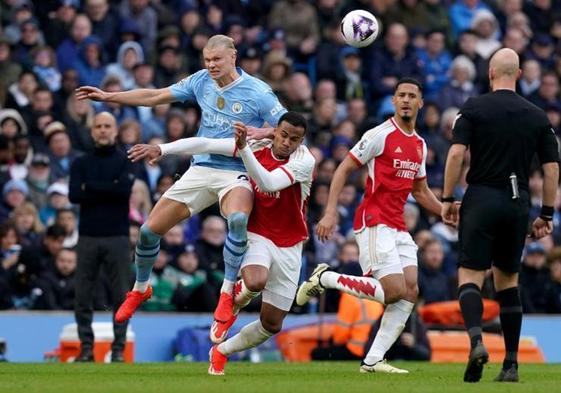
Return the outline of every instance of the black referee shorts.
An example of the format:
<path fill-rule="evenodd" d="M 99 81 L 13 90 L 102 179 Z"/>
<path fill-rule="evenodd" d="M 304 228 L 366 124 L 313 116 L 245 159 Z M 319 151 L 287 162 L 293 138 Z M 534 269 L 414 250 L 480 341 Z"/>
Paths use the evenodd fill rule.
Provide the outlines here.
<path fill-rule="evenodd" d="M 519 272 L 521 263 L 521 257 L 528 229 L 528 217 L 530 206 L 528 191 L 520 190 L 520 199 L 513 200 L 510 188 L 496 188 L 479 185 L 470 185 L 467 190 L 460 209 L 459 244 L 459 266 L 475 270 L 487 270 L 493 265 L 503 271 L 513 273 Z"/>

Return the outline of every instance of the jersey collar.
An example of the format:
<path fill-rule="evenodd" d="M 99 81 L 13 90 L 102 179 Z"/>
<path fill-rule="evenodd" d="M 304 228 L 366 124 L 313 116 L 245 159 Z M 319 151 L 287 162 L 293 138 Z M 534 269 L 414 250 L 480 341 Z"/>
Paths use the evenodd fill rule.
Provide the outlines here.
<path fill-rule="evenodd" d="M 219 93 L 223 93 L 228 90 L 237 85 L 243 80 L 245 76 L 245 72 L 239 67 L 235 67 L 237 71 L 240 76 L 229 84 L 225 86 L 221 87 L 219 87 L 217 83 L 213 80 L 215 88 Z"/>
<path fill-rule="evenodd" d="M 396 121 L 395 121 L 393 117 L 390 118 L 390 119 L 393 125 L 402 133 L 406 136 L 409 137 L 417 136 L 417 133 L 415 129 L 412 133 L 408 133 L 404 131 L 404 130 L 400 128 Z"/>

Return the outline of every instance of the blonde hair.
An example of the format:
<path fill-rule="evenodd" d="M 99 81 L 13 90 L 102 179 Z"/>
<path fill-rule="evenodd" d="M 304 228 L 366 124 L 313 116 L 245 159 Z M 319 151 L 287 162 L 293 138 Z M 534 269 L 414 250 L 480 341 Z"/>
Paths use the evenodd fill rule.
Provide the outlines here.
<path fill-rule="evenodd" d="M 138 206 L 134 207 L 146 218 L 152 209 L 152 205 L 150 191 L 146 183 L 142 180 L 136 179 L 133 184 L 132 190 L 138 189 L 142 195 L 141 196 L 140 201 L 138 201 Z"/>
<path fill-rule="evenodd" d="M 223 35 L 215 35 L 211 37 L 210 37 L 207 43 L 204 48 L 205 49 L 212 49 L 218 47 L 223 47 L 229 49 L 236 50 L 233 39 L 227 36 Z"/>
<path fill-rule="evenodd" d="M 28 214 L 33 215 L 34 219 L 31 229 L 31 231 L 38 233 L 44 231 L 44 227 L 39 217 L 37 209 L 33 203 L 29 202 L 25 202 L 13 210 L 12 216 L 14 224 L 17 216 L 22 215 Z"/>

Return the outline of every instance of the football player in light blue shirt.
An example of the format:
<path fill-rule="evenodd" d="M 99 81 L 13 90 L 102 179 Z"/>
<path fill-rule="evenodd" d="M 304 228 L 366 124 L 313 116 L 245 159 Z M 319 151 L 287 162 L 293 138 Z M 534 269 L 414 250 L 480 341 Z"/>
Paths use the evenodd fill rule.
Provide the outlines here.
<path fill-rule="evenodd" d="M 223 215 L 227 217 L 229 232 L 224 245 L 225 277 L 218 306 L 214 314 L 215 321 L 211 329 L 211 338 L 216 344 L 225 340 L 225 333 L 221 326 L 233 317 L 233 288 L 247 245 L 247 223 L 253 202 L 252 188 L 242 162 L 239 158 L 210 154 L 194 155 L 191 167 L 160 199 L 141 228 L 135 252 L 135 261 L 137 269 L 135 286 L 115 315 L 115 321 L 121 322 L 129 319 L 142 302 L 151 297 L 152 290 L 149 284 L 150 273 L 159 251 L 161 237 L 176 224 L 218 201 Z M 202 111 L 202 119 L 197 136 L 212 138 L 232 138 L 234 134 L 233 123 L 240 122 L 254 128 L 258 133 L 267 134 L 265 130 L 259 129 L 266 123 L 275 128 L 279 119 L 286 111 L 267 84 L 235 67 L 236 51 L 232 39 L 221 34 L 210 38 L 203 51 L 206 68 L 169 87 L 160 89 L 139 89 L 116 93 L 106 92 L 94 87 L 86 86 L 78 88 L 76 94 L 77 98 L 139 106 L 152 106 L 180 101 L 192 101 L 198 103 Z"/>

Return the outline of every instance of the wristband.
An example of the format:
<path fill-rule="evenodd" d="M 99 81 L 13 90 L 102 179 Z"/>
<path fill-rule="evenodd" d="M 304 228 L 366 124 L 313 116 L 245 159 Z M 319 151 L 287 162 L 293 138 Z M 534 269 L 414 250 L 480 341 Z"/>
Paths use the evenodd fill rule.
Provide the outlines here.
<path fill-rule="evenodd" d="M 441 197 L 441 202 L 446 203 L 451 203 L 455 202 L 455 198 L 452 196 L 448 197 Z"/>
<path fill-rule="evenodd" d="M 544 220 L 545 221 L 552 221 L 554 212 L 554 208 L 551 206 L 545 206 L 545 205 L 541 207 L 540 216 L 540 218 Z"/>

